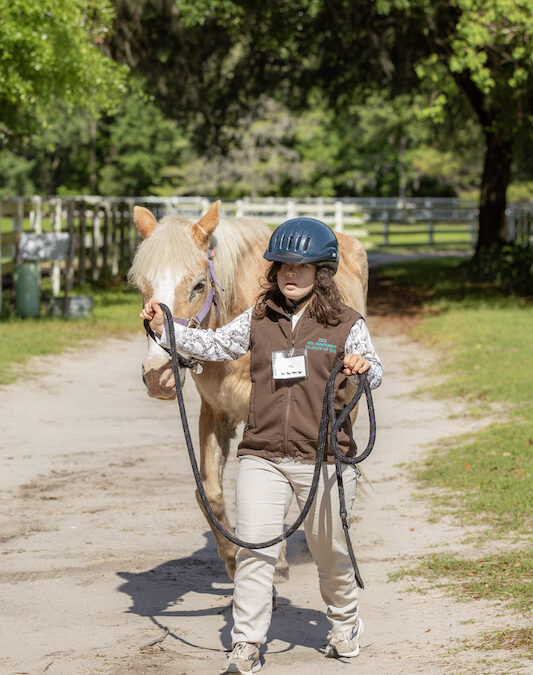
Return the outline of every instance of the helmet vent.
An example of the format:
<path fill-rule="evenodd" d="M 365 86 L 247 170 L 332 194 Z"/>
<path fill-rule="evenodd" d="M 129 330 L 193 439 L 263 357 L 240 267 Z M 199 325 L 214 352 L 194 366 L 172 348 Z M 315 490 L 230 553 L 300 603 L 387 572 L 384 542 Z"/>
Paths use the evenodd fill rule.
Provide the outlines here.
<path fill-rule="evenodd" d="M 338 251 L 338 240 L 334 233 L 328 225 L 316 219 L 309 217 L 298 217 L 289 219 L 280 225 L 271 235 L 268 250 L 263 254 L 266 260 L 282 263 L 327 265 L 336 270 L 339 256 Z"/>

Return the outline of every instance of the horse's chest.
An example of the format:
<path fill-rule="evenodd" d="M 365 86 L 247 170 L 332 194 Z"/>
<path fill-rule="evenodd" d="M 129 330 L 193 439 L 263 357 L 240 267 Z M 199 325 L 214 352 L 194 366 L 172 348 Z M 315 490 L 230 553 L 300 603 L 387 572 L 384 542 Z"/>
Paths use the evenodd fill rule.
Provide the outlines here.
<path fill-rule="evenodd" d="M 248 411 L 251 385 L 249 375 L 249 358 L 245 357 L 237 361 L 228 363 L 204 363 L 202 375 L 193 376 L 201 398 L 216 411 L 227 415 L 236 421 L 246 420 Z"/>

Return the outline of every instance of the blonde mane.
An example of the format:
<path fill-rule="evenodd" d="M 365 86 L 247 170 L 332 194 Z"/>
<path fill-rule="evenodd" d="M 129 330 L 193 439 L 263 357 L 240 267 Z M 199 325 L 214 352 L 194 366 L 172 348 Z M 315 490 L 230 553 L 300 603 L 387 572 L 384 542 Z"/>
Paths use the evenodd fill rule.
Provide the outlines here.
<path fill-rule="evenodd" d="M 199 249 L 192 239 L 192 222 L 176 216 L 166 216 L 158 224 L 151 236 L 141 242 L 138 248 L 128 275 L 129 282 L 140 288 L 144 279 L 155 278 L 163 270 L 168 269 L 184 273 L 192 272 L 205 261 L 205 252 Z M 218 294 L 219 317 L 222 323 L 227 322 L 235 297 L 235 280 L 237 271 L 253 247 L 260 242 L 266 243 L 269 232 L 268 228 L 258 220 L 250 219 L 221 218 L 219 223 L 211 239 L 211 245 L 216 248 L 214 262 L 216 275 L 224 291 Z"/>

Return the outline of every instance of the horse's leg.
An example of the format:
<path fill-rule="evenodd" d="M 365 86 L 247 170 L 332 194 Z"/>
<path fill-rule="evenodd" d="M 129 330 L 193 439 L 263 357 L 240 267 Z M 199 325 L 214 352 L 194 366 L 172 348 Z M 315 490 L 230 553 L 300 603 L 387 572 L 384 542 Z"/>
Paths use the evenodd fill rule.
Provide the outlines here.
<path fill-rule="evenodd" d="M 286 557 L 286 540 L 282 542 L 282 546 L 280 551 L 280 555 L 275 567 L 275 581 L 279 582 L 289 580 L 289 566 Z"/>
<path fill-rule="evenodd" d="M 202 400 L 199 422 L 200 452 L 200 471 L 206 495 L 217 518 L 226 529 L 232 530 L 226 515 L 222 484 L 223 473 L 230 447 L 230 442 L 235 434 L 236 424 L 223 414 L 215 413 L 209 404 Z M 229 576 L 233 579 L 235 568 L 235 557 L 238 547 L 224 537 L 212 524 L 207 515 L 197 492 L 196 497 L 213 533 L 219 555 L 224 562 Z M 276 565 L 276 581 L 282 581 L 289 578 L 289 568 L 286 558 L 286 542 L 283 542 L 279 559 Z"/>
<path fill-rule="evenodd" d="M 223 495 L 222 480 L 223 472 L 230 448 L 230 440 L 234 436 L 236 425 L 225 415 L 215 413 L 209 404 L 202 400 L 199 421 L 200 455 L 200 471 L 206 495 L 213 511 L 225 529 L 232 530 L 226 515 Z M 229 576 L 233 579 L 235 568 L 235 558 L 237 546 L 225 538 L 212 524 L 207 515 L 197 492 L 196 497 L 208 521 L 214 536 L 219 555 L 224 562 Z"/>

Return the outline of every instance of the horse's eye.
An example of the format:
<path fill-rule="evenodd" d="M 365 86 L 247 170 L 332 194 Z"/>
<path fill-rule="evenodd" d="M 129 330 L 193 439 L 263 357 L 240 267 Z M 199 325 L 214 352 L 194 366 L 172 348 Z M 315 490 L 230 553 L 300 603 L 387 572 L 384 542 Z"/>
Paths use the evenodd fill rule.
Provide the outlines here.
<path fill-rule="evenodd" d="M 197 293 L 202 291 L 204 290 L 206 285 L 204 281 L 199 281 L 193 289 L 193 293 Z"/>

